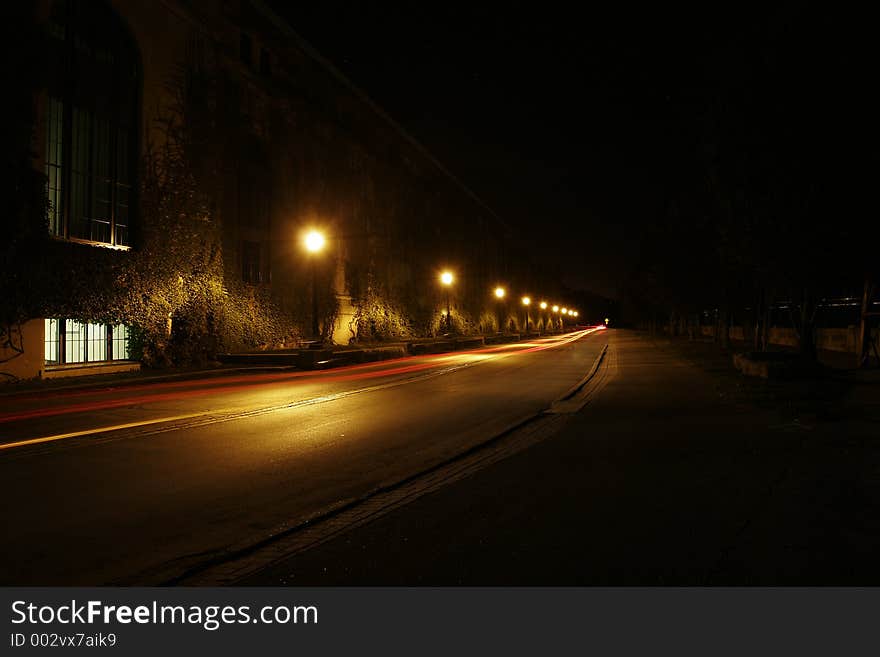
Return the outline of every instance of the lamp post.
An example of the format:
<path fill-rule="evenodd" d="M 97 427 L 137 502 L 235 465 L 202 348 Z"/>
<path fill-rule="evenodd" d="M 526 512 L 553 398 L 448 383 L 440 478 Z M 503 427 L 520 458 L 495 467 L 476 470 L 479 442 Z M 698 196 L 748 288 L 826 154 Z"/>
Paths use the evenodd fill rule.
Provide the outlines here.
<path fill-rule="evenodd" d="M 320 232 L 316 230 L 311 230 L 306 233 L 304 240 L 305 249 L 311 254 L 312 284 L 312 335 L 316 340 L 320 338 L 318 312 L 317 255 L 324 248 L 326 241 L 324 235 Z"/>
<path fill-rule="evenodd" d="M 525 332 L 528 333 L 529 327 L 529 317 L 528 308 L 531 302 L 531 298 L 525 295 L 522 299 L 522 303 L 524 307 L 525 311 Z"/>
<path fill-rule="evenodd" d="M 503 300 L 506 294 L 506 290 L 503 287 L 499 286 L 494 289 L 494 294 L 499 303 L 498 312 L 498 332 L 503 334 L 504 330 L 503 323 L 504 323 Z"/>
<path fill-rule="evenodd" d="M 544 312 L 546 310 L 548 305 L 546 301 L 541 301 L 539 305 L 540 309 Z M 544 321 L 544 328 L 546 332 L 546 320 L 541 320 Z M 545 313 L 542 313 L 542 318 L 544 318 Z"/>
<path fill-rule="evenodd" d="M 558 305 L 553 305 L 552 307 L 552 311 L 554 315 L 554 316 L 558 314 L 560 309 Z M 558 327 L 555 325 L 557 324 L 556 317 L 553 318 L 554 330 L 557 330 Z"/>
<path fill-rule="evenodd" d="M 440 280 L 446 289 L 446 317 L 447 333 L 451 333 L 452 331 L 451 313 L 450 302 L 450 288 L 454 280 L 454 277 L 452 273 L 448 271 L 444 271 L 440 276 Z"/>

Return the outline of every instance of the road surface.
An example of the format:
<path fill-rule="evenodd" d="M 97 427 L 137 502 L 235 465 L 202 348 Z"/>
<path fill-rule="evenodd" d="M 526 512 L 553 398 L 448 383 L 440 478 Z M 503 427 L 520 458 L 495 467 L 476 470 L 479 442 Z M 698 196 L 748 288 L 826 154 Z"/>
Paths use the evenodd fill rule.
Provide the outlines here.
<path fill-rule="evenodd" d="M 791 417 L 787 409 L 753 405 L 729 391 L 717 376 L 640 334 L 611 330 L 601 386 L 582 410 L 566 417 L 566 424 L 530 447 L 362 524 L 338 532 L 316 546 L 277 559 L 269 565 L 230 583 L 250 585 L 877 585 L 880 579 L 876 556 L 880 550 L 880 449 L 877 416 L 863 399 L 841 405 L 823 421 L 813 413 Z"/>
<path fill-rule="evenodd" d="M 283 372 L 2 395 L 0 399 L 0 497 L 6 535 L 0 548 L 0 581 L 5 585 L 45 585 L 152 584 L 172 581 L 204 563 L 241 550 L 448 459 L 541 412 L 584 377 L 605 343 L 604 330 L 585 331 L 459 353 L 408 358 L 321 372 Z"/>

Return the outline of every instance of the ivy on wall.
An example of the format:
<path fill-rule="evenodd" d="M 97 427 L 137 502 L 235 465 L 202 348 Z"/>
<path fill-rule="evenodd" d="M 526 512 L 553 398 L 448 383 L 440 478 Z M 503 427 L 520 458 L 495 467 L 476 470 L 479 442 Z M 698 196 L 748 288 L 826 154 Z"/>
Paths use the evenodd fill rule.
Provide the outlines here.
<path fill-rule="evenodd" d="M 14 324 L 38 317 L 64 317 L 87 322 L 125 323 L 132 327 L 132 355 L 152 367 L 206 362 L 220 351 L 289 345 L 298 338 L 299 330 L 265 287 L 245 285 L 223 254 L 222 226 L 213 214 L 215 185 L 209 163 L 218 155 L 205 137 L 216 124 L 217 113 L 212 110 L 211 81 L 183 71 L 168 83 L 169 102 L 145 140 L 140 173 L 140 215 L 135 249 L 126 251 L 49 239 L 43 178 L 31 168 L 28 144 L 19 149 L 17 173 L 29 192 L 13 195 L 18 203 L 0 251 L 3 293 L 0 303 L 0 320 L 7 326 L 3 335 L 14 335 Z M 32 134 L 34 115 L 27 119 Z"/>

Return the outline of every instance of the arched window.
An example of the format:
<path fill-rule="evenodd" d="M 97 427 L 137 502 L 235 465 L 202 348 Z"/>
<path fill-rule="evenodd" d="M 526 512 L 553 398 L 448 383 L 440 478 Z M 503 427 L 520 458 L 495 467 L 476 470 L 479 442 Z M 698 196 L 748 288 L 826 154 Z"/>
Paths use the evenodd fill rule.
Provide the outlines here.
<path fill-rule="evenodd" d="M 50 73 L 46 119 L 46 168 L 50 206 L 49 230 L 55 237 L 122 247 L 130 246 L 133 209 L 135 205 L 140 71 L 137 49 L 124 23 L 100 0 L 55 0 L 52 5 L 50 21 Z"/>

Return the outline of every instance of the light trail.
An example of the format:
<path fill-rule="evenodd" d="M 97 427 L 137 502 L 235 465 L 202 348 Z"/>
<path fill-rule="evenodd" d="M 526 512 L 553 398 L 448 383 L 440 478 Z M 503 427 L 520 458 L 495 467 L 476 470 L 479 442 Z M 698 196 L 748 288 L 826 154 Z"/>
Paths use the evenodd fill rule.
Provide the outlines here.
<path fill-rule="evenodd" d="M 561 337 L 546 338 L 531 342 L 469 350 L 464 353 L 448 353 L 431 356 L 413 356 L 376 363 L 348 366 L 329 371 L 312 371 L 280 374 L 233 377 L 208 388 L 128 396 L 120 399 L 89 402 L 51 408 L 43 408 L 0 414 L 0 423 L 134 406 L 140 404 L 210 396 L 214 394 L 256 390 L 283 382 L 301 379 L 318 382 L 344 382 L 422 372 L 443 367 L 448 369 L 436 373 L 442 374 L 494 358 L 503 358 L 517 354 L 534 352 L 560 347 L 580 339 L 604 327 L 595 327 L 569 334 Z M 180 415 L 168 416 L 4 443 L 0 443 L 0 450 L 150 425 L 234 412 L 234 409 L 213 409 Z M 124 389 L 125 393 L 134 390 L 178 388 L 200 382 L 187 381 L 164 384 L 139 385 Z M 417 376 L 412 379 L 340 393 L 346 396 L 394 385 L 401 385 L 423 379 Z M 287 408 L 297 405 L 312 403 L 337 396 L 323 396 L 267 409 Z M 427 359 L 428 361 L 410 365 L 402 365 L 408 362 Z M 83 394 L 95 394 L 102 391 L 91 390 Z M 475 355 L 485 357 L 475 360 L 469 358 Z M 461 364 L 457 367 L 448 365 L 457 361 Z M 233 385 L 245 381 L 245 385 Z M 120 389 L 110 388 L 114 393 Z"/>

